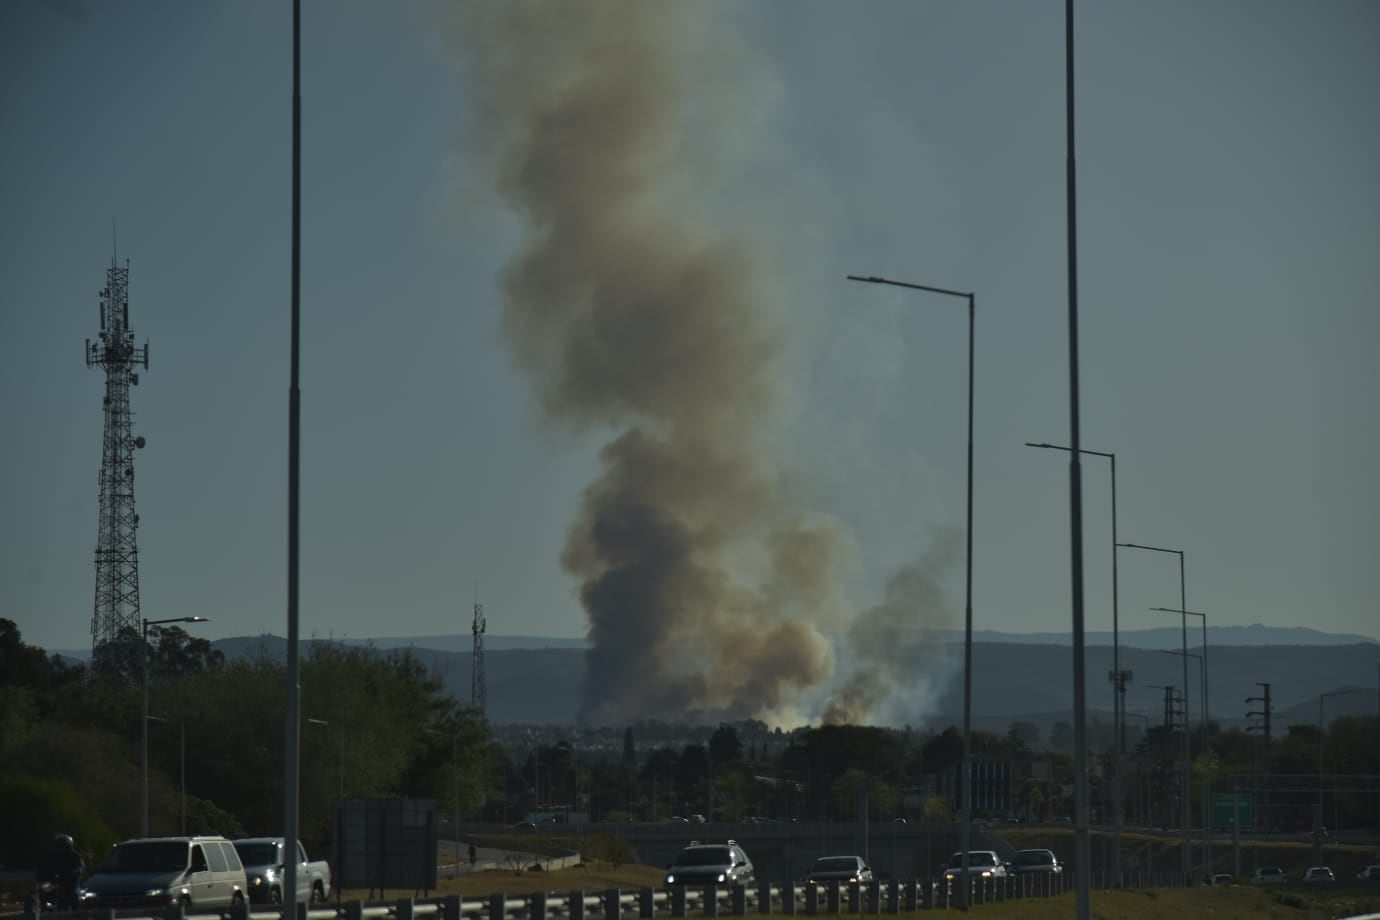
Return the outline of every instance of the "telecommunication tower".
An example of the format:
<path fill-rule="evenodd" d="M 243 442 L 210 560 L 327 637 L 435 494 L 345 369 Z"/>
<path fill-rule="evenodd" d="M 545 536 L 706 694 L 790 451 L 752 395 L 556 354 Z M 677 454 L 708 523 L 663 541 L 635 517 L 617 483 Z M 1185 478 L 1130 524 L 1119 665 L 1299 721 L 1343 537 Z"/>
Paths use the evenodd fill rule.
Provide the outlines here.
<path fill-rule="evenodd" d="M 148 344 L 136 346 L 129 320 L 128 295 L 128 262 L 121 268 L 112 257 L 105 288 L 100 292 L 100 328 L 98 341 L 86 340 L 85 357 L 87 367 L 100 366 L 106 373 L 102 462 L 99 478 L 99 525 L 95 559 L 96 573 L 91 665 L 93 673 L 129 677 L 138 673 L 142 623 L 140 608 L 136 532 L 139 519 L 135 511 L 133 454 L 146 440 L 131 435 L 130 387 L 139 384 L 138 367 L 148 368 Z"/>
<path fill-rule="evenodd" d="M 483 641 L 486 625 L 482 604 L 478 602 L 477 595 L 473 610 L 472 633 L 473 638 L 472 681 L 472 705 L 482 718 L 486 718 L 486 691 L 484 665 L 484 650 Z"/>

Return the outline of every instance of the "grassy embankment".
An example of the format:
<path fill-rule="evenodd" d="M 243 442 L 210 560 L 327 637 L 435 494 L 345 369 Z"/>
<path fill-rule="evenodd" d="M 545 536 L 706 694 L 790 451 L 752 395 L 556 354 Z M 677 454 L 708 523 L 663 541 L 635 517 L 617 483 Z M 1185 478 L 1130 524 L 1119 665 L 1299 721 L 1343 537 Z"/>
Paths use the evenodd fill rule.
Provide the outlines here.
<path fill-rule="evenodd" d="M 1291 879 L 1298 878 L 1307 867 L 1314 866 L 1311 841 L 1293 839 L 1289 840 L 1243 840 L 1241 844 L 1241 875 L 1248 880 L 1257 866 L 1280 866 Z M 1123 869 L 1174 873 L 1180 865 L 1181 841 L 1176 838 L 1130 833 L 1122 833 Z M 1073 835 L 1071 830 L 1061 828 L 1024 827 L 999 830 L 995 835 L 1015 848 L 1049 848 L 1065 862 L 1070 861 L 1073 853 Z M 1322 864 L 1331 867 L 1339 881 L 1353 879 L 1362 867 L 1377 862 L 1377 852 L 1372 846 L 1331 845 L 1324 848 Z M 1234 873 L 1234 854 L 1230 840 L 1215 839 L 1213 843 L 1213 868 L 1215 873 Z M 1096 864 L 1110 868 L 1111 834 L 1092 832 L 1090 842 Z M 1199 840 L 1195 838 L 1193 852 L 1198 854 Z"/>

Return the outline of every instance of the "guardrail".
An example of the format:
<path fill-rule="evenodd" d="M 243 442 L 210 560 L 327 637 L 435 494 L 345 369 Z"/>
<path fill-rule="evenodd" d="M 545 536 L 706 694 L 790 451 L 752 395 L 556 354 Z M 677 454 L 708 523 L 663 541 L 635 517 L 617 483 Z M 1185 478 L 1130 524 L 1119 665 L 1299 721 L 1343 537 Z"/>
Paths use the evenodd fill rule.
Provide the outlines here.
<path fill-rule="evenodd" d="M 947 908 L 959 902 L 959 893 L 952 881 L 875 881 L 867 883 L 758 883 L 751 885 L 624 889 L 596 891 L 538 892 L 519 897 L 497 894 L 481 897 L 446 896 L 379 901 L 350 901 L 329 909 L 298 904 L 298 920 L 420 920 L 620 920 L 662 917 L 772 915 L 877 915 Z M 974 879 L 970 881 L 969 904 L 1056 896 L 1073 887 L 1072 874 L 1035 874 L 1000 878 Z M 226 911 L 184 911 L 175 903 L 162 911 L 108 908 L 44 915 L 52 920 L 184 920 L 188 917 L 219 917 L 228 920 L 282 920 L 283 911 L 252 911 L 242 906 Z M 1123 887 L 1183 887 L 1183 878 L 1176 873 L 1127 875 Z M 1110 877 L 1096 877 L 1094 888 L 1110 887 Z"/>

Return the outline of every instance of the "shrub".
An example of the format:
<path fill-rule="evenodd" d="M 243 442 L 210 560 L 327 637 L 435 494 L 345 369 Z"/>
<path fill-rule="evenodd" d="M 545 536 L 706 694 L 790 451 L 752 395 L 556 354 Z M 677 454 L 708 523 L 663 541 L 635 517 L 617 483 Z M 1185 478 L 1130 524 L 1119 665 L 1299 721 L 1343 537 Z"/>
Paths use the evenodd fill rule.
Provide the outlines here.
<path fill-rule="evenodd" d="M 118 838 L 104 820 L 72 786 L 61 780 L 21 773 L 11 773 L 0 778 L 0 802 L 6 802 L 5 822 L 0 823 L 0 863 L 12 867 L 35 868 L 47 852 L 55 834 L 70 833 L 89 865 L 101 860 Z"/>

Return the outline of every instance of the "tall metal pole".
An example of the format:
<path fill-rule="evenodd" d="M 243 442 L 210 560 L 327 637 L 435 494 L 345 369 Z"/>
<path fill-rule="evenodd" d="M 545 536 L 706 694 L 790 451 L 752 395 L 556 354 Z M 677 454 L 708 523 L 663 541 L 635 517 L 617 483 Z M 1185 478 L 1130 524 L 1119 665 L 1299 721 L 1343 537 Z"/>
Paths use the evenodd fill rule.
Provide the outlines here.
<path fill-rule="evenodd" d="M 298 861 L 295 857 L 299 829 L 300 693 L 298 667 L 299 626 L 300 448 L 300 176 L 301 168 L 300 28 L 301 0 L 293 0 L 292 21 L 292 95 L 290 352 L 287 616 L 287 695 L 285 720 L 284 841 L 286 853 L 283 890 L 283 917 L 287 920 L 297 920 L 297 887 Z"/>
<path fill-rule="evenodd" d="M 1070 517 L 1072 601 L 1074 757 L 1075 781 L 1074 816 L 1077 919 L 1087 920 L 1091 917 L 1090 880 L 1091 875 L 1087 777 L 1085 660 L 1081 467 L 1080 463 L 1081 435 L 1079 400 L 1079 382 L 1075 122 L 1074 35 L 1073 0 L 1066 0 L 1066 85 L 1068 318 L 1070 413 Z"/>
<path fill-rule="evenodd" d="M 1181 605 L 1176 611 L 1171 608 L 1155 608 L 1181 613 L 1184 688 L 1183 693 L 1184 717 L 1183 767 L 1182 774 L 1182 803 L 1181 829 L 1183 836 L 1182 865 L 1186 881 L 1191 881 L 1191 851 L 1192 847 L 1191 826 L 1191 763 L 1189 702 L 1187 694 L 1188 679 L 1187 650 L 1185 556 L 1183 550 L 1130 543 L 1118 543 L 1117 546 L 1173 554 L 1179 557 Z"/>
<path fill-rule="evenodd" d="M 1124 699 L 1126 678 L 1121 671 L 1119 663 L 1119 588 L 1118 579 L 1116 457 L 1112 453 L 1109 457 L 1111 482 L 1113 605 L 1113 649 L 1114 735 L 1111 777 L 1114 819 L 1113 877 L 1118 888 L 1122 885 L 1121 857 L 1123 820 L 1121 783 L 1125 749 Z"/>
<path fill-rule="evenodd" d="M 149 810 L 148 753 L 149 689 L 148 672 L 148 620 L 142 620 L 141 671 L 142 696 L 141 719 L 141 780 L 140 837 L 145 838 L 149 837 L 148 814 Z"/>
<path fill-rule="evenodd" d="M 455 863 L 453 877 L 458 879 L 460 859 L 460 778 L 458 743 L 458 731 L 453 737 L 453 763 L 454 775 L 453 780 L 454 806 L 454 818 L 453 831 L 455 851 Z"/>
<path fill-rule="evenodd" d="M 1191 793 L 1191 767 L 1189 721 L 1189 707 L 1187 695 L 1188 677 L 1186 626 L 1186 612 L 1181 616 L 1182 646 L 1185 653 L 1183 661 L 1185 729 L 1184 738 L 1185 756 L 1184 769 L 1183 816 L 1185 867 L 1191 869 L 1190 803 Z M 1184 554 L 1179 552 L 1181 591 L 1181 611 L 1187 611 L 1184 571 Z"/>
<path fill-rule="evenodd" d="M 1211 758 L 1207 695 L 1208 675 L 1206 653 L 1206 645 L 1200 659 L 1202 696 L 1201 710 L 1202 726 L 1202 749 L 1201 804 L 1203 827 L 1203 857 L 1206 867 L 1205 872 L 1206 880 L 1210 882 L 1214 871 L 1214 863 L 1211 837 L 1212 831 L 1211 802 Z"/>
<path fill-rule="evenodd" d="M 963 752 L 959 782 L 960 862 L 964 885 L 960 886 L 959 906 L 966 908 L 968 904 L 971 784 L 971 724 L 973 608 L 972 604 L 973 556 L 973 452 L 975 323 L 975 293 L 892 280 L 876 276 L 861 276 L 849 275 L 847 280 L 889 285 L 966 299 L 968 309 L 968 342 L 966 522 L 965 620 L 963 698 Z"/>
<path fill-rule="evenodd" d="M 1110 789 L 1114 815 L 1113 877 L 1119 886 L 1121 877 L 1121 769 L 1125 751 L 1124 703 L 1125 683 L 1130 674 L 1123 674 L 1119 666 L 1119 592 L 1117 558 L 1118 537 L 1117 532 L 1116 457 L 1114 453 L 1080 448 L 1081 454 L 1105 457 L 1110 461 L 1111 487 L 1113 583 L 1113 669 L 1109 676 L 1113 686 L 1113 739 L 1110 778 Z M 1069 447 L 1046 443 L 1026 442 L 1026 446 L 1066 451 L 1071 451 Z"/>
<path fill-rule="evenodd" d="M 1210 810 L 1211 794 L 1211 745 L 1209 728 L 1210 714 L 1208 697 L 1209 675 L 1207 660 L 1207 638 L 1206 613 L 1171 608 L 1155 607 L 1153 611 L 1179 613 L 1183 616 L 1192 615 L 1200 618 L 1202 625 L 1203 643 L 1201 655 L 1195 656 L 1199 658 L 1201 670 L 1200 680 L 1201 700 L 1200 699 L 1203 766 L 1200 801 L 1203 834 L 1202 851 L 1207 869 L 1205 874 L 1210 878 L 1213 872 L 1212 825 Z"/>
<path fill-rule="evenodd" d="M 964 884 L 961 891 L 960 906 L 967 907 L 970 888 L 969 864 L 972 783 L 971 726 L 972 676 L 972 642 L 973 620 L 972 597 L 973 559 L 973 458 L 975 308 L 974 293 L 967 294 L 969 326 L 968 375 L 967 460 L 967 503 L 966 510 L 967 528 L 965 594 L 964 684 L 963 695 L 963 772 L 961 791 L 963 796 L 961 833 L 963 854 L 962 863 Z"/>

